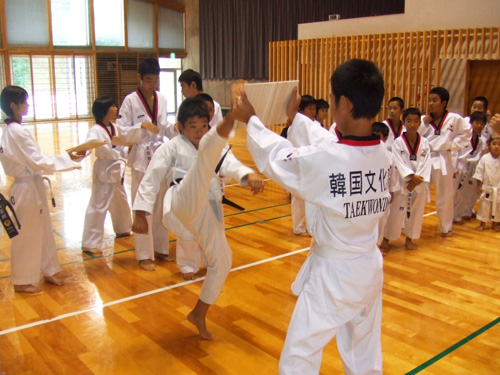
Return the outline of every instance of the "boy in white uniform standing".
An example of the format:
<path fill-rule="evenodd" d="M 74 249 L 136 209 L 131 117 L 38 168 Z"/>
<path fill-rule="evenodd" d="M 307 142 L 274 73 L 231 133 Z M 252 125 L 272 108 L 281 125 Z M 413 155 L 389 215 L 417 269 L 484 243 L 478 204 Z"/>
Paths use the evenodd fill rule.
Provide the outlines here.
<path fill-rule="evenodd" d="M 398 97 L 392 97 L 388 103 L 388 118 L 382 122 L 389 128 L 389 132 L 387 140 L 385 144 L 389 151 L 392 151 L 392 146 L 395 140 L 400 137 L 405 130 L 403 121 L 401 121 L 401 116 L 404 110 L 404 102 L 402 98 Z"/>
<path fill-rule="evenodd" d="M 131 168 L 132 176 L 131 191 L 133 204 L 136 192 L 154 152 L 164 141 L 164 137 L 173 138 L 176 134 L 173 124 L 169 124 L 167 118 L 167 106 L 166 97 L 155 89 L 158 85 L 160 68 L 157 60 L 153 58 L 146 58 L 140 63 L 137 75 L 140 85 L 138 90 L 126 96 L 120 108 L 120 117 L 117 121 L 119 136 L 126 142 L 133 143 L 128 159 L 128 164 Z M 163 226 L 161 220 L 162 202 L 167 186 L 162 184 L 152 215 L 148 217 L 151 230 L 145 235 L 135 233 L 134 238 L 136 257 L 141 268 L 150 271 L 155 270 L 154 261 L 155 257 L 165 260 L 172 260 L 169 256 L 169 242 L 168 229 Z"/>
<path fill-rule="evenodd" d="M 225 236 L 220 186 L 215 170 L 220 159 L 227 140 L 219 136 L 227 138 L 234 122 L 231 114 L 209 131 L 208 122 L 209 118 L 207 105 L 199 98 L 188 98 L 180 106 L 178 115 L 179 125 L 182 135 L 160 147 L 155 155 L 140 185 L 133 208 L 135 213 L 133 231 L 139 233 L 148 233 L 147 213 L 151 213 L 160 182 L 166 180 L 175 183 L 167 191 L 164 201 L 163 220 L 176 235 L 185 239 L 194 239 L 203 252 L 208 264 L 207 273 L 198 302 L 188 316 L 188 320 L 197 327 L 202 338 L 208 340 L 213 338 L 212 333 L 207 330 L 205 318 L 209 308 L 215 302 L 230 271 L 232 257 L 231 250 Z M 262 179 L 255 174 L 247 174 L 246 169 L 224 170 L 224 160 L 221 165 L 221 172 L 248 184 L 255 194 L 263 189 Z M 212 155 L 208 161 L 205 158 L 208 154 Z"/>
<path fill-rule="evenodd" d="M 130 235 L 132 222 L 131 213 L 122 179 L 122 170 L 124 166 L 120 158 L 127 158 L 127 149 L 122 146 L 112 146 L 111 141 L 117 134 L 116 128 L 113 122 L 117 119 L 118 109 L 112 97 L 100 97 L 95 100 L 92 107 L 92 112 L 96 122 L 89 130 L 86 141 L 96 140 L 106 142 L 106 144 L 95 148 L 96 160 L 93 167 L 93 177 L 91 197 L 86 212 L 82 240 L 82 251 L 92 254 L 102 254 L 102 245 L 104 230 L 104 223 L 107 211 L 110 212 L 114 230 L 117 238 Z"/>
<path fill-rule="evenodd" d="M 440 230 L 443 237 L 448 237 L 452 235 L 453 211 L 453 177 L 455 170 L 452 160 L 452 152 L 457 151 L 465 147 L 471 138 L 472 129 L 469 123 L 459 115 L 446 110 L 449 99 L 449 93 L 444 87 L 433 87 L 429 94 L 429 113 L 422 118 L 422 122 L 418 131 L 428 141 L 431 151 L 431 161 L 432 165 L 431 174 L 431 183 L 435 188 L 435 196 L 437 216 L 440 222 Z"/>
<path fill-rule="evenodd" d="M 371 131 L 371 120 L 379 111 L 384 93 L 383 78 L 377 67 L 370 61 L 354 59 L 338 66 L 331 79 L 332 100 L 331 109 L 342 137 L 337 143 L 335 136 L 326 137 L 318 143 L 294 149 L 291 142 L 270 131 L 260 122 L 244 92 L 234 111 L 236 119 L 247 123 L 247 145 L 258 167 L 262 172 L 306 201 L 306 217 L 308 229 L 314 239 L 309 256 L 299 272 L 291 291 L 299 295 L 291 320 L 279 364 L 279 374 L 319 374 L 323 349 L 334 336 L 347 374 L 382 374 L 381 332 L 382 270 L 382 257 L 377 247 L 378 221 L 388 205 L 390 196 L 387 187 L 389 164 L 386 148 Z M 299 128 L 298 133 L 319 132 L 322 128 L 302 114 L 296 114 L 298 103 L 297 96 L 292 95 L 288 115 L 293 120 L 288 137 L 293 138 L 294 128 Z"/>
<path fill-rule="evenodd" d="M 46 282 L 56 285 L 63 285 L 64 281 L 58 274 L 60 270 L 52 228 L 44 181 L 42 175 L 59 171 L 72 170 L 76 168 L 72 160 L 79 160 L 81 156 L 64 154 L 56 156 L 45 156 L 29 131 L 21 125 L 22 117 L 28 113 L 28 93 L 23 88 L 16 86 L 6 86 L 2 91 L 0 99 L 2 109 L 9 117 L 1 139 L 0 150 L 0 159 L 6 175 L 14 177 L 14 181 L 9 190 L 10 200 L 15 210 L 21 226 L 18 230 L 19 234 L 12 239 L 11 248 L 11 266 L 12 280 L 15 292 L 36 293 L 42 292 L 42 288 L 39 284 L 41 271 Z"/>

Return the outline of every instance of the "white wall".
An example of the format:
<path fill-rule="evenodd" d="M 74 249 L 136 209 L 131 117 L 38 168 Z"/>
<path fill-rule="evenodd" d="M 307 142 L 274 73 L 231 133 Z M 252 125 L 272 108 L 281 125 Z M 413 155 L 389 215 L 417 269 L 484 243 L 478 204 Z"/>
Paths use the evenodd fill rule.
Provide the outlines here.
<path fill-rule="evenodd" d="M 298 39 L 307 39 L 354 35 L 377 34 L 397 32 L 436 30 L 467 28 L 500 27 L 500 0 L 405 0 L 405 14 L 358 18 L 302 24 L 298 24 Z"/>

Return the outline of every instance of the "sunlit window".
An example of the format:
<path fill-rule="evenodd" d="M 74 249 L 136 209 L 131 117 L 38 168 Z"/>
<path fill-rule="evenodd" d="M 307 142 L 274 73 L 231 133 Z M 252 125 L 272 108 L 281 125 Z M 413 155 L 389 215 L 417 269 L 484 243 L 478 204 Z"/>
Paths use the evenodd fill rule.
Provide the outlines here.
<path fill-rule="evenodd" d="M 159 6 L 158 9 L 158 28 L 159 48 L 168 49 L 184 49 L 185 45 L 184 34 L 184 13 L 171 9 Z"/>
<path fill-rule="evenodd" d="M 51 0 L 51 12 L 52 28 L 53 42 L 54 46 L 90 46 L 89 29 L 88 0 Z"/>
<path fill-rule="evenodd" d="M 5 8 L 7 36 L 7 43 L 10 45 L 25 45 L 48 46 L 49 42 L 47 8 L 47 4 L 46 0 L 5 0 Z"/>
<path fill-rule="evenodd" d="M 115 46 L 117 47 L 125 45 L 124 36 L 124 19 L 123 0 L 102 0 L 98 1 L 94 1 L 94 16 L 95 34 L 96 46 Z"/>
<path fill-rule="evenodd" d="M 129 48 L 146 49 L 153 49 L 154 45 L 154 37 L 153 33 L 154 29 L 154 7 L 152 3 L 148 3 L 141 0 L 128 0 L 127 7 L 127 24 L 128 46 Z"/>

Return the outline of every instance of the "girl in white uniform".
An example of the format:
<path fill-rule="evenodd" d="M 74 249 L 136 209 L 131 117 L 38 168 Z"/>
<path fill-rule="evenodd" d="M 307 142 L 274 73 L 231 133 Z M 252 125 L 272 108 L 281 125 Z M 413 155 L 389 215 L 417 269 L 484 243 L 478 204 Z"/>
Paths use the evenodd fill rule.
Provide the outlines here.
<path fill-rule="evenodd" d="M 151 213 L 160 182 L 166 180 L 174 183 L 167 191 L 164 200 L 163 220 L 170 230 L 183 239 L 194 240 L 202 249 L 208 264 L 206 276 L 197 305 L 188 316 L 189 321 L 196 325 L 203 339 L 212 339 L 213 335 L 206 328 L 205 319 L 209 306 L 215 303 L 230 270 L 232 257 L 231 250 L 225 236 L 219 179 L 215 173 L 215 169 L 227 140 L 221 138 L 217 135 L 220 128 L 232 127 L 232 118 L 227 118 L 216 127 L 207 132 L 209 119 L 207 105 L 200 99 L 194 98 L 185 100 L 180 106 L 178 117 L 180 130 L 183 134 L 160 147 L 155 154 L 139 187 L 133 209 L 135 213 L 133 227 L 134 232 L 143 233 L 148 231 L 147 214 Z M 261 191 L 263 186 L 262 179 L 254 173 L 247 174 L 247 168 L 242 166 L 233 170 L 226 168 L 224 159 L 219 172 L 237 179 L 243 184 L 248 184 L 255 193 Z M 206 153 L 211 155 L 209 161 L 205 160 Z"/>
<path fill-rule="evenodd" d="M 113 122 L 117 119 L 118 109 L 111 97 L 100 97 L 94 101 L 92 109 L 96 122 L 89 130 L 86 141 L 96 140 L 106 142 L 107 144 L 97 147 L 95 151 L 97 159 L 94 163 L 92 189 L 90 200 L 86 212 L 82 240 L 82 251 L 94 254 L 102 253 L 102 245 L 106 212 L 110 212 L 114 230 L 117 238 L 130 235 L 132 221 L 130 209 L 122 178 L 125 166 L 123 158 L 127 158 L 127 148 L 120 146 L 112 146 L 111 141 L 117 134 L 116 128 Z"/>
<path fill-rule="evenodd" d="M 38 293 L 43 290 L 39 284 L 41 271 L 46 282 L 56 285 L 63 285 L 63 280 L 58 274 L 60 268 L 57 256 L 46 195 L 46 188 L 42 175 L 55 172 L 75 169 L 75 165 L 72 160 L 79 160 L 81 156 L 64 154 L 56 156 L 44 156 L 30 131 L 21 125 L 22 117 L 28 112 L 27 93 L 23 88 L 16 86 L 7 86 L 1 91 L 1 108 L 9 117 L 1 139 L 0 159 L 6 175 L 13 177 L 14 181 L 9 190 L 10 199 L 21 225 L 19 229 L 19 234 L 12 239 L 11 250 L 11 264 L 12 282 L 16 292 Z"/>
<path fill-rule="evenodd" d="M 492 228 L 496 231 L 500 231 L 500 136 L 496 137 L 492 136 L 489 141 L 489 148 L 490 152 L 484 155 L 480 160 L 476 168 L 473 178 L 477 180 L 477 191 L 480 196 L 480 200 L 478 210 L 476 217 L 481 223 L 477 230 L 482 231 L 485 229 L 485 223 L 492 220 Z"/>
<path fill-rule="evenodd" d="M 138 90 L 126 96 L 120 108 L 120 117 L 117 121 L 119 136 L 125 141 L 133 144 L 128 159 L 128 163 L 132 171 L 131 193 L 132 203 L 135 199 L 135 195 L 153 154 L 160 145 L 164 143 L 165 138 L 173 138 L 176 134 L 173 124 L 169 124 L 167 118 L 167 104 L 166 97 L 161 93 L 155 90 L 159 82 L 159 65 L 157 60 L 153 58 L 146 58 L 140 64 L 137 77 L 140 82 L 140 86 Z M 161 220 L 162 200 L 167 187 L 163 182 L 155 205 L 155 209 L 149 218 L 151 230 L 145 235 L 134 233 L 134 238 L 136 257 L 141 268 L 150 271 L 155 270 L 154 261 L 155 257 L 165 260 L 172 260 L 169 256 L 169 242 L 168 229 L 163 226 Z"/>
<path fill-rule="evenodd" d="M 377 136 L 371 136 L 371 120 L 379 111 L 384 92 L 382 75 L 373 63 L 365 60 L 350 60 L 336 68 L 331 80 L 332 98 L 331 109 L 342 137 L 338 142 L 335 136 L 301 114 L 295 114 L 298 106 L 297 95 L 292 95 L 288 113 L 289 118 L 294 118 L 288 136 L 292 141 L 296 130 L 298 134 L 311 133 L 309 139 L 318 140 L 317 144 L 296 148 L 288 141 L 266 128 L 255 115 L 255 111 L 244 94 L 234 110 L 236 119 L 247 123 L 247 145 L 259 169 L 266 175 L 305 200 L 307 227 L 313 238 L 311 250 L 292 287 L 292 291 L 299 296 L 289 326 L 279 365 L 279 374 L 318 374 L 321 364 L 322 350 L 334 336 L 347 374 L 354 375 L 382 374 L 381 329 L 381 307 L 383 278 L 381 254 L 377 247 L 378 221 L 389 203 L 390 195 L 387 189 L 389 166 L 386 148 Z"/>
<path fill-rule="evenodd" d="M 402 135 L 394 141 L 392 149 L 394 163 L 397 175 L 399 189 L 394 192 L 394 196 L 385 227 L 383 241 L 380 247 L 387 247 L 389 242 L 399 238 L 404 224 L 404 231 L 406 236 L 405 247 L 410 250 L 414 250 L 418 246 L 411 240 L 420 238 L 424 211 L 428 198 L 431 167 L 430 156 L 430 148 L 425 138 L 419 135 L 417 131 L 420 125 L 421 112 L 416 108 L 409 108 L 404 112 L 403 119 L 406 130 Z"/>

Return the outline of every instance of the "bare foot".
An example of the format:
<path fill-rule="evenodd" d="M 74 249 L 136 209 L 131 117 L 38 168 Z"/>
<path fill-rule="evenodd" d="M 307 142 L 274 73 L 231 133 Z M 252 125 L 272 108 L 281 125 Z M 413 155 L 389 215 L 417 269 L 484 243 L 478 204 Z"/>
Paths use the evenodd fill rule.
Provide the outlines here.
<path fill-rule="evenodd" d="M 129 232 L 126 232 L 122 233 L 117 233 L 115 234 L 115 238 L 121 238 L 130 236 L 132 234 Z"/>
<path fill-rule="evenodd" d="M 411 238 L 406 238 L 405 244 L 405 248 L 409 250 L 415 250 L 419 247 L 414 243 L 413 243 Z"/>
<path fill-rule="evenodd" d="M 485 226 L 484 223 L 481 223 L 476 229 L 476 230 L 481 232 L 485 230 Z"/>
<path fill-rule="evenodd" d="M 473 215 L 469 216 L 465 216 L 461 219 L 467 220 L 471 220 L 472 216 Z"/>
<path fill-rule="evenodd" d="M 387 239 L 385 237 L 379 246 L 380 251 L 384 254 L 385 253 L 389 252 L 389 240 Z"/>
<path fill-rule="evenodd" d="M 450 231 L 445 233 L 441 233 L 441 236 L 444 237 L 452 237 L 452 232 L 450 229 Z"/>
<path fill-rule="evenodd" d="M 193 310 L 187 315 L 187 320 L 191 323 L 196 326 L 202 339 L 207 340 L 211 340 L 215 337 L 212 333 L 207 330 L 206 325 L 205 318 L 203 317 L 197 317 Z"/>
<path fill-rule="evenodd" d="M 188 272 L 186 273 L 182 273 L 183 278 L 186 280 L 194 280 L 196 276 L 196 274 L 192 272 Z"/>
<path fill-rule="evenodd" d="M 98 255 L 102 254 L 102 250 L 97 248 L 82 247 L 82 252 L 84 252 L 90 255 Z"/>
<path fill-rule="evenodd" d="M 140 267 L 147 271 L 155 271 L 155 266 L 154 262 L 150 259 L 143 259 L 145 260 L 140 260 L 138 263 Z"/>
<path fill-rule="evenodd" d="M 463 220 L 461 219 L 454 221 L 454 224 L 463 225 Z"/>
<path fill-rule="evenodd" d="M 297 233 L 293 233 L 296 235 L 303 237 L 311 237 L 311 235 L 306 231 L 307 232 Z"/>
<path fill-rule="evenodd" d="M 51 276 L 44 276 L 44 278 L 45 282 L 58 286 L 60 286 L 64 285 L 64 280 L 60 275 L 59 273 L 58 273 Z"/>
<path fill-rule="evenodd" d="M 172 262 L 173 260 L 173 258 L 168 254 L 166 254 L 155 252 L 154 253 L 155 258 L 156 258 L 163 261 Z"/>
<path fill-rule="evenodd" d="M 497 232 L 500 232 L 500 224 L 498 223 L 493 223 L 492 225 L 492 229 Z"/>
<path fill-rule="evenodd" d="M 20 293 L 38 294 L 43 292 L 43 290 L 40 286 L 33 284 L 28 284 L 26 285 L 14 285 L 14 291 Z"/>

